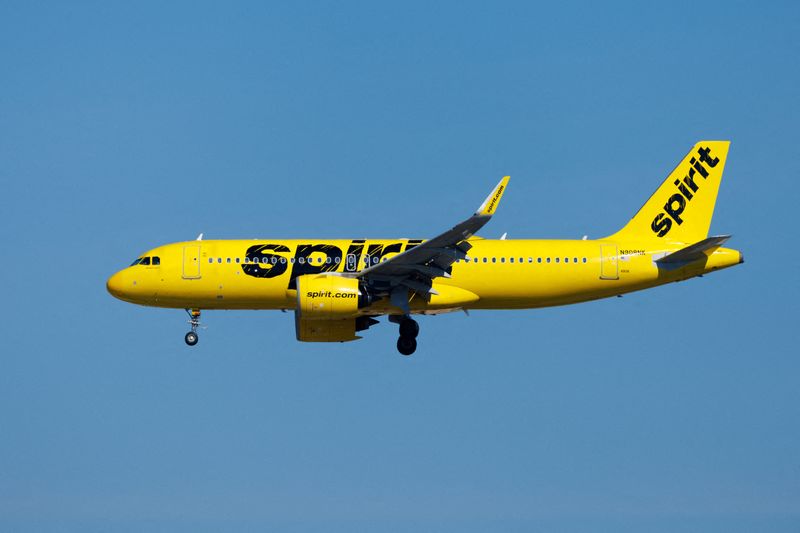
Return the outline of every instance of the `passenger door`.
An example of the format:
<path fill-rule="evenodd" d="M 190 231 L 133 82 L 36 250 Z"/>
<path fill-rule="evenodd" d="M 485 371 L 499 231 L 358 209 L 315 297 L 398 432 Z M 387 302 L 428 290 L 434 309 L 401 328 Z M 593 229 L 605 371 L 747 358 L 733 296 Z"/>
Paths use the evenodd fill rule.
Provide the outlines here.
<path fill-rule="evenodd" d="M 198 279 L 201 277 L 200 272 L 200 245 L 185 245 L 183 251 L 183 279 Z"/>
<path fill-rule="evenodd" d="M 600 279 L 607 280 L 619 280 L 617 244 L 601 244 L 601 268 Z"/>

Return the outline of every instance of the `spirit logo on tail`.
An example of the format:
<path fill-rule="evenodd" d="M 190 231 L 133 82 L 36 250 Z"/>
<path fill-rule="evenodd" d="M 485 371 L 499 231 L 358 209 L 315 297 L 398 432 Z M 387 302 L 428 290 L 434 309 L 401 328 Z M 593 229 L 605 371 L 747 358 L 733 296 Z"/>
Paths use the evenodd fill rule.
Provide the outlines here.
<path fill-rule="evenodd" d="M 698 174 L 705 180 L 709 175 L 709 171 L 703 166 L 704 162 L 711 168 L 717 167 L 720 158 L 711 156 L 711 150 L 705 146 L 697 149 L 699 160 L 693 156 L 690 160 L 691 166 L 682 181 L 675 179 L 674 183 L 680 191 L 670 196 L 663 208 L 663 212 L 658 214 L 651 223 L 651 229 L 659 237 L 663 237 L 671 231 L 673 220 L 678 226 L 684 222 L 681 216 L 687 205 L 699 189 L 699 185 L 694 178 Z"/>

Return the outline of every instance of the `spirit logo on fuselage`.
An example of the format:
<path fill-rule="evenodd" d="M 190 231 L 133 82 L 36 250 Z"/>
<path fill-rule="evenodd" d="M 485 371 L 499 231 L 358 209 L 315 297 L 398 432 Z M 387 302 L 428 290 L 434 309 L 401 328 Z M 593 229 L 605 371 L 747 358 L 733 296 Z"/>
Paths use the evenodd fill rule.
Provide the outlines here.
<path fill-rule="evenodd" d="M 669 233 L 674 223 L 680 226 L 683 222 L 681 215 L 686 207 L 700 188 L 701 181 L 695 181 L 695 177 L 699 175 L 705 180 L 709 175 L 709 171 L 702 163 L 713 169 L 719 162 L 719 158 L 711 155 L 711 150 L 705 146 L 697 149 L 698 158 L 692 157 L 690 161 L 690 166 L 686 175 L 682 180 L 676 178 L 674 183 L 678 191 L 671 195 L 663 207 L 663 211 L 656 215 L 651 224 L 651 229 L 659 237 L 663 237 Z"/>
<path fill-rule="evenodd" d="M 336 245 L 320 243 L 298 245 L 292 256 L 290 247 L 282 244 L 258 244 L 249 247 L 245 255 L 247 263 L 241 265 L 244 273 L 249 276 L 260 278 L 274 278 L 282 275 L 291 267 L 288 289 L 296 289 L 296 277 L 303 275 L 338 271 L 355 272 L 366 266 L 379 263 L 385 255 L 409 250 L 420 244 L 423 240 L 413 240 L 367 245 L 364 239 L 355 239 L 350 242 L 346 251 Z"/>

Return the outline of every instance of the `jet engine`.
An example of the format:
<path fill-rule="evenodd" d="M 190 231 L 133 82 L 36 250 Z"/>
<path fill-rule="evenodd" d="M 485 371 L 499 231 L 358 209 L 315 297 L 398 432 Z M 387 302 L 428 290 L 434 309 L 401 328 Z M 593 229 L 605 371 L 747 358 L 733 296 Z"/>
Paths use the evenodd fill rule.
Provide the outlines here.
<path fill-rule="evenodd" d="M 377 321 L 365 316 L 359 316 L 359 309 L 366 307 L 372 303 L 373 299 L 371 295 L 358 279 L 328 274 L 310 274 L 300 276 L 296 279 L 297 287 L 296 332 L 298 340 L 309 342 L 325 342 L 338 341 L 342 342 L 359 339 L 355 332 L 366 329 Z"/>

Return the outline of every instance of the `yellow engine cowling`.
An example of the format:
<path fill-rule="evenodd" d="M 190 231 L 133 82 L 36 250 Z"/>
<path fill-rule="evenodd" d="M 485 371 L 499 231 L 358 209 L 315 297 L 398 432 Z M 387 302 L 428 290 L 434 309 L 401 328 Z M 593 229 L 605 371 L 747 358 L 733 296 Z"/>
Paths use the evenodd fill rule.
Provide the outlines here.
<path fill-rule="evenodd" d="M 378 322 L 367 316 L 359 316 L 359 308 L 368 306 L 372 300 L 369 294 L 360 287 L 357 279 L 328 274 L 309 274 L 296 277 L 297 291 L 297 305 L 295 313 L 297 339 L 306 342 L 343 342 L 361 339 L 355 332 L 364 330 Z"/>
<path fill-rule="evenodd" d="M 360 292 L 358 279 L 326 274 L 309 274 L 297 277 L 297 311 L 300 318 L 307 320 L 332 319 L 355 318 L 358 314 Z"/>

